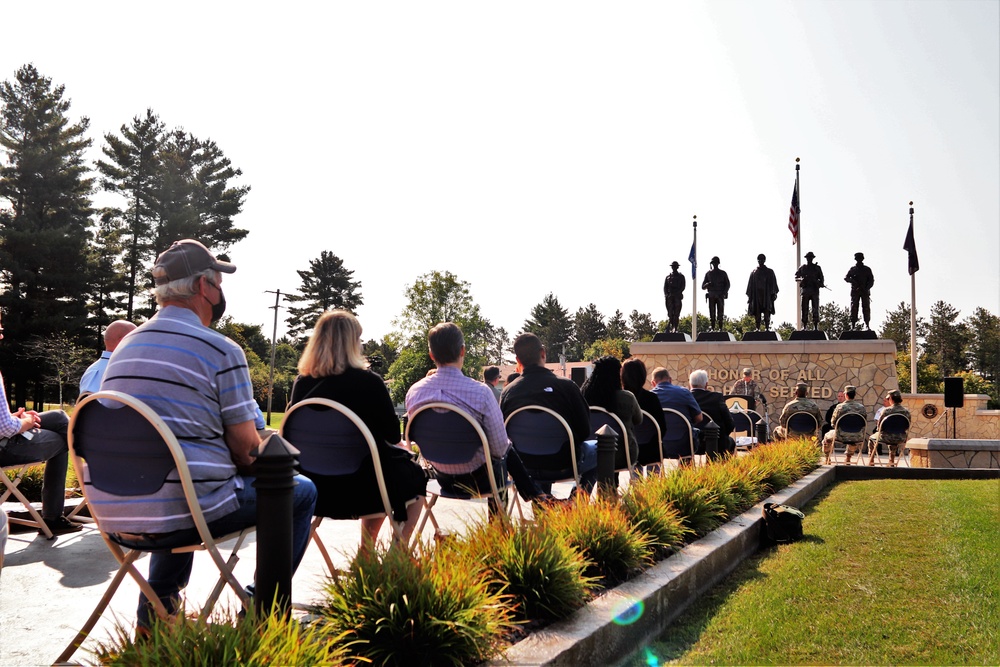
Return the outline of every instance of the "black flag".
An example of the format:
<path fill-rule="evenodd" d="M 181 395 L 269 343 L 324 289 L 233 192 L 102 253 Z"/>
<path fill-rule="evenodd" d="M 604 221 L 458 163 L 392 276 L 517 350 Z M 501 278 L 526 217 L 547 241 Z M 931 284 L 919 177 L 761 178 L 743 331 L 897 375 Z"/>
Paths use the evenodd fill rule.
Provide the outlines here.
<path fill-rule="evenodd" d="M 903 247 L 908 253 L 908 264 L 909 274 L 912 275 L 919 270 L 919 264 L 915 245 L 912 216 L 910 222 Z"/>

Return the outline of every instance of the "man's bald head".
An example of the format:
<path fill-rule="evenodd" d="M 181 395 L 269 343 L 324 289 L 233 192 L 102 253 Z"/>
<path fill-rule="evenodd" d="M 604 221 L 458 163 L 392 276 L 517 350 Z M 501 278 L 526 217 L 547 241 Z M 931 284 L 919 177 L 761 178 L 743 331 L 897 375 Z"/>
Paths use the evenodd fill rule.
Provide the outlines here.
<path fill-rule="evenodd" d="M 136 325 L 126 320 L 116 320 L 109 324 L 104 333 L 105 346 L 106 350 L 110 352 L 114 351 L 123 338 L 129 333 L 136 328 Z"/>

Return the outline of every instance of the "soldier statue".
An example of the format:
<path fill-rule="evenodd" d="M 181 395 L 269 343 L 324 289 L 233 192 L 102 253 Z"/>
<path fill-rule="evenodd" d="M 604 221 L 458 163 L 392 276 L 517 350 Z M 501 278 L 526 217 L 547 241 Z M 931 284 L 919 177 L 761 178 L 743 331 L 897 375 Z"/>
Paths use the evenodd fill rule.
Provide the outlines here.
<path fill-rule="evenodd" d="M 812 262 L 815 256 L 810 250 L 805 256 L 807 263 L 799 267 L 795 274 L 795 280 L 799 283 L 801 291 L 801 320 L 803 328 L 806 328 L 809 318 L 810 305 L 811 305 L 813 325 L 814 330 L 818 330 L 819 318 L 819 290 L 825 286 L 823 271 L 819 265 Z"/>
<path fill-rule="evenodd" d="M 678 271 L 679 263 L 675 261 L 671 263 L 672 271 L 665 277 L 664 288 L 665 303 L 668 315 L 668 331 L 674 332 L 678 331 L 680 314 L 683 295 L 686 285 L 685 277 Z"/>
<path fill-rule="evenodd" d="M 874 278 L 871 269 L 863 264 L 864 254 L 858 251 L 854 256 L 856 263 L 847 273 L 845 281 L 851 283 L 851 312 L 850 317 L 852 329 L 858 329 L 858 312 L 859 300 L 862 307 L 865 329 L 870 329 L 870 290 L 874 283 Z"/>
<path fill-rule="evenodd" d="M 711 330 L 720 331 L 724 328 L 724 312 L 725 300 L 728 296 L 730 284 L 726 271 L 719 268 L 720 260 L 718 256 L 713 256 L 710 263 L 713 268 L 707 272 L 703 280 L 701 288 L 707 290 L 706 297 L 709 309 Z"/>
<path fill-rule="evenodd" d="M 748 299 L 748 313 L 754 316 L 756 327 L 759 331 L 763 319 L 765 330 L 770 330 L 770 316 L 775 313 L 774 303 L 777 297 L 778 289 L 775 275 L 772 269 L 765 266 L 766 258 L 764 254 L 757 255 L 758 267 L 751 272 L 746 292 Z"/>

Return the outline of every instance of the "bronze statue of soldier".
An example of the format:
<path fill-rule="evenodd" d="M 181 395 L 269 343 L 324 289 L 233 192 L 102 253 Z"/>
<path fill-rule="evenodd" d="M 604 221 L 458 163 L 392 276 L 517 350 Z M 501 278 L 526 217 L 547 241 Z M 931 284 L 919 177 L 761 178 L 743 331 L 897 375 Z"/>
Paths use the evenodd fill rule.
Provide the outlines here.
<path fill-rule="evenodd" d="M 775 312 L 774 303 L 779 292 L 774 271 L 765 266 L 766 258 L 764 254 L 757 255 L 758 267 L 751 272 L 746 292 L 748 299 L 748 313 L 754 316 L 756 327 L 759 331 L 763 320 L 765 330 L 770 330 L 770 318 Z"/>
<path fill-rule="evenodd" d="M 671 263 L 672 271 L 665 277 L 664 288 L 665 303 L 668 315 L 668 331 L 677 333 L 679 325 L 679 319 L 684 291 L 686 287 L 686 280 L 683 274 L 678 271 L 679 263 L 675 261 Z"/>
<path fill-rule="evenodd" d="M 809 319 L 810 305 L 812 311 L 813 329 L 818 331 L 819 317 L 819 290 L 825 286 L 824 277 L 821 267 L 813 262 L 815 255 L 810 251 L 805 254 L 806 263 L 799 267 L 795 274 L 795 280 L 799 283 L 801 291 L 801 320 L 803 328 L 806 328 Z"/>
<path fill-rule="evenodd" d="M 870 330 L 870 290 L 874 283 L 874 278 L 871 269 L 863 264 L 864 254 L 858 251 L 854 256 L 856 263 L 847 273 L 845 281 L 851 283 L 851 312 L 850 317 L 852 329 L 858 329 L 858 311 L 859 301 L 862 308 L 865 328 Z"/>
<path fill-rule="evenodd" d="M 719 268 L 720 260 L 718 256 L 713 256 L 710 263 L 712 267 L 705 275 L 701 288 L 707 290 L 706 297 L 709 309 L 711 330 L 716 331 L 722 330 L 724 325 L 724 315 L 725 301 L 728 297 L 730 282 L 726 271 Z"/>

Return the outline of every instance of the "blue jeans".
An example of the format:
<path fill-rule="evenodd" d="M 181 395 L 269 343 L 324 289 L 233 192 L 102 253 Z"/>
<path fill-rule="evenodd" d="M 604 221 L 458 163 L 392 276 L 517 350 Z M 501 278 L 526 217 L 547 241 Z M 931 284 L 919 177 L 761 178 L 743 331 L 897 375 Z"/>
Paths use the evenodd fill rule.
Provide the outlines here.
<path fill-rule="evenodd" d="M 176 612 L 180 592 L 188 583 L 193 563 L 193 552 L 175 554 L 168 551 L 152 551 L 150 558 L 148 581 L 170 615 Z M 304 476 L 296 475 L 293 493 L 292 539 L 293 555 L 292 564 L 294 574 L 308 545 L 317 494 L 314 483 Z M 240 507 L 232 513 L 208 523 L 209 532 L 216 537 L 232 533 L 257 524 L 257 494 L 252 485 L 253 477 L 243 477 L 244 488 L 236 491 Z M 146 550 L 165 549 L 198 543 L 200 538 L 195 527 L 163 534 L 146 536 L 142 539 L 119 539 L 124 546 Z M 140 593 L 137 620 L 138 626 L 148 628 L 155 612 L 144 594 Z"/>
<path fill-rule="evenodd" d="M 580 487 L 589 494 L 597 483 L 597 440 L 584 440 L 577 452 L 577 467 L 580 477 Z M 567 478 L 573 475 L 573 471 L 568 469 L 563 471 L 549 471 L 535 470 L 527 471 L 534 477 L 536 488 L 545 493 L 551 493 L 552 482 L 546 481 L 544 477 L 555 478 Z"/>

